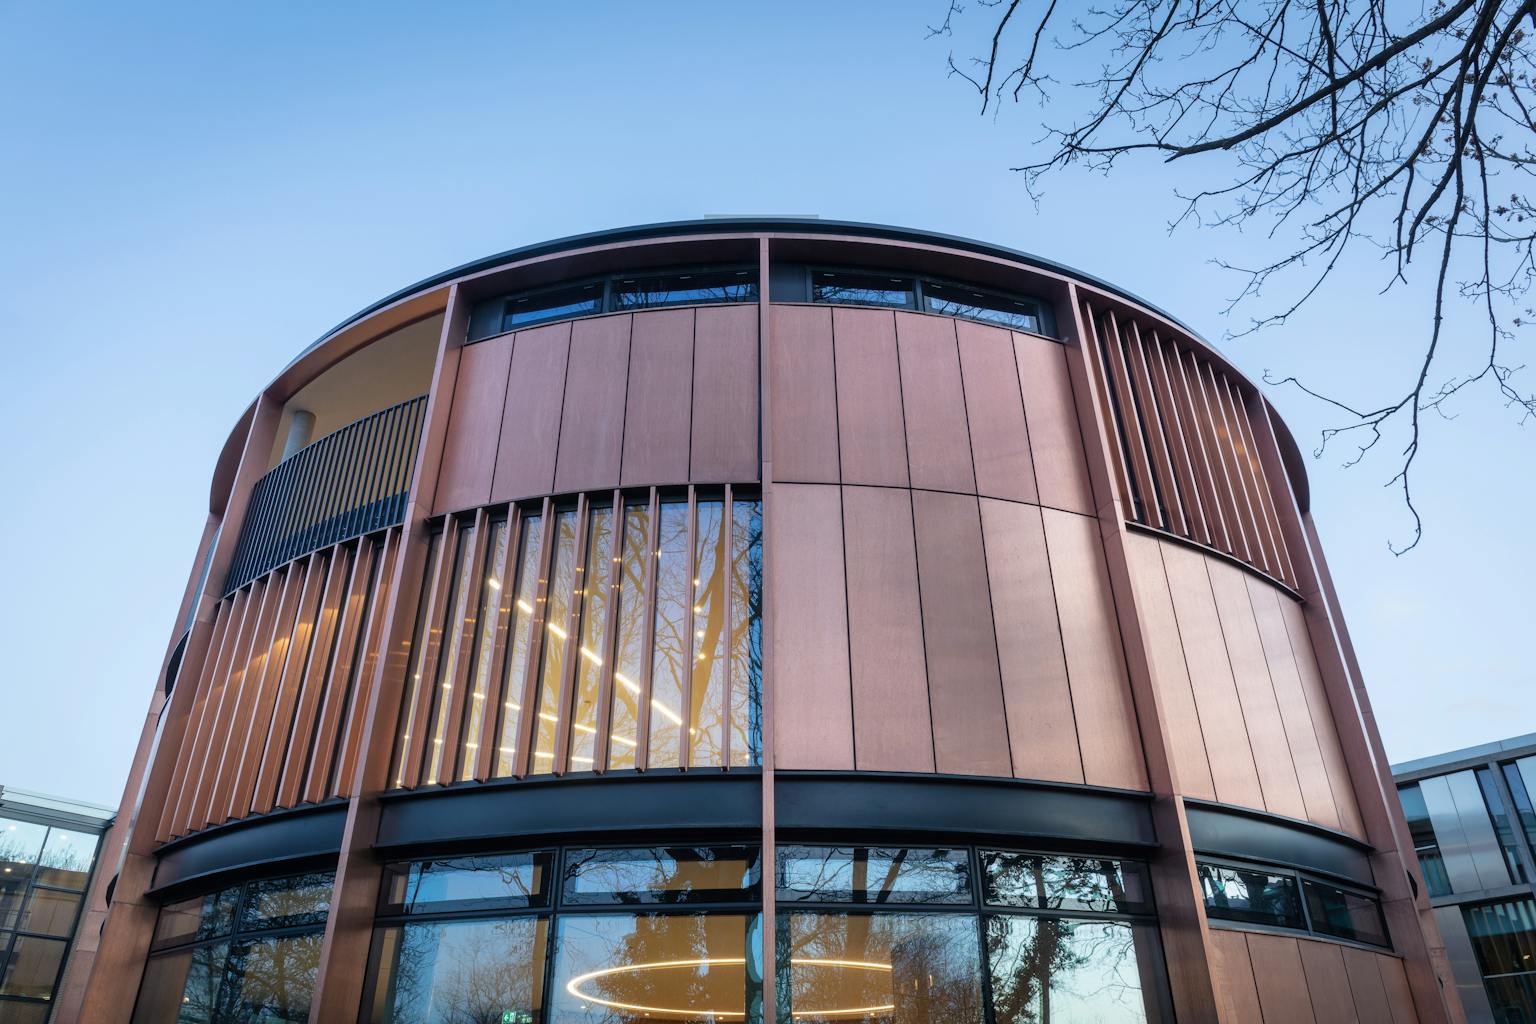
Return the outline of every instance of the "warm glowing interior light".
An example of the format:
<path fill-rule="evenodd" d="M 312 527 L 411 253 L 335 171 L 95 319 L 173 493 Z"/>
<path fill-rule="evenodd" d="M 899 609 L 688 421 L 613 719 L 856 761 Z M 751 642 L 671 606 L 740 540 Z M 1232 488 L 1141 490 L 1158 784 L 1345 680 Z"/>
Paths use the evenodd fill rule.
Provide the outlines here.
<path fill-rule="evenodd" d="M 636 694 L 640 694 L 640 687 L 621 672 L 615 671 L 614 678 L 627 688 Z"/>
<path fill-rule="evenodd" d="M 580 649 L 581 655 L 591 661 L 595 664 L 600 666 L 604 663 L 601 658 L 583 645 Z"/>
<path fill-rule="evenodd" d="M 532 614 L 534 610 L 532 606 L 524 599 L 518 599 L 516 602 L 518 608 L 526 614 Z"/>
<path fill-rule="evenodd" d="M 624 744 L 632 748 L 637 747 L 637 742 L 633 739 L 615 734 L 611 738 L 612 741 Z"/>
<path fill-rule="evenodd" d="M 730 966 L 745 966 L 745 957 L 703 957 L 699 958 L 624 964 L 591 971 L 572 978 L 566 984 L 566 992 L 586 1002 L 615 1009 L 632 1011 L 647 1015 L 655 1014 L 687 1018 L 744 1019 L 744 1011 L 712 1009 L 699 1007 L 668 1007 L 626 1003 L 596 995 L 582 990 L 584 984 L 594 980 L 617 975 Z M 790 1015 L 799 1018 L 857 1017 L 877 1013 L 892 1013 L 896 1008 L 894 1003 L 865 1006 L 797 1010 Z M 892 964 L 853 960 L 791 957 L 791 966 L 813 966 L 868 971 L 888 974 L 892 972 Z"/>
<path fill-rule="evenodd" d="M 567 632 L 561 627 L 554 623 L 547 623 L 547 629 L 561 639 L 564 640 L 568 638 Z"/>
<path fill-rule="evenodd" d="M 487 587 L 494 590 L 498 590 L 502 587 L 500 581 L 493 577 L 488 577 L 486 581 Z"/>

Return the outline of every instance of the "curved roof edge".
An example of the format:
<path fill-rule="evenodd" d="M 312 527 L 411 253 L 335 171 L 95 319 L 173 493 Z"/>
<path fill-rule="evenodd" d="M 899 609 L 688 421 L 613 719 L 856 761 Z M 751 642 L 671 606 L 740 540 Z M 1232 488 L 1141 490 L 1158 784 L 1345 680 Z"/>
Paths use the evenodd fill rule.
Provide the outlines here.
<path fill-rule="evenodd" d="M 386 307 L 409 296 L 506 263 L 599 244 L 634 241 L 685 234 L 727 234 L 747 232 L 788 232 L 835 235 L 851 235 L 902 242 L 940 243 L 959 250 L 1010 260 L 1084 281 L 1152 311 L 1174 323 L 1215 352 L 1220 350 L 1181 319 L 1130 291 L 1101 278 L 1056 261 L 1002 245 L 950 234 L 874 223 L 787 216 L 719 217 L 642 224 L 572 235 L 518 247 L 461 264 L 397 290 L 367 306 L 324 333 L 291 360 L 289 367 L 334 335 Z"/>

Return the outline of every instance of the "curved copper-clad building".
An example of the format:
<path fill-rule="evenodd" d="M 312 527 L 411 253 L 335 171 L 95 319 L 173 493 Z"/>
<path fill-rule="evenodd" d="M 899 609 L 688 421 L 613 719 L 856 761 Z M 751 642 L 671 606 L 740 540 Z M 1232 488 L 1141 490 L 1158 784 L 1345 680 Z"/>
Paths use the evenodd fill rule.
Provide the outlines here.
<path fill-rule="evenodd" d="M 1151 1021 L 1459 1021 L 1424 889 L 1313 525 L 1297 446 L 1266 400 L 1224 357 L 1167 314 L 1104 282 L 992 244 L 871 225 L 787 219 L 702 221 L 617 230 L 527 247 L 451 270 L 384 299 L 317 340 L 256 395 L 215 466 L 207 526 L 171 636 L 91 918 L 102 925 L 90 977 L 66 977 L 55 1019 L 97 1022 L 330 1021 L 553 1024 L 800 1021 L 978 1024 Z"/>

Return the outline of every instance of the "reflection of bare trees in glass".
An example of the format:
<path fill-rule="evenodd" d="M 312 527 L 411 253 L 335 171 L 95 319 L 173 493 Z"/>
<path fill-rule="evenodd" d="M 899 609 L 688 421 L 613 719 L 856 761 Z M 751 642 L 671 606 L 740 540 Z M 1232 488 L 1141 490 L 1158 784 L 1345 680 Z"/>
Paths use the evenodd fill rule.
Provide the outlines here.
<path fill-rule="evenodd" d="M 802 900 L 867 904 L 936 903 L 971 903 L 968 854 L 963 850 L 937 849 L 840 847 L 781 847 L 778 856 L 780 900 Z"/>
<path fill-rule="evenodd" d="M 980 957 L 975 918 L 969 914 L 808 914 L 781 915 L 778 976 L 780 1017 L 809 1023 L 858 1021 L 883 1024 L 978 1024 L 983 1019 Z"/>
<path fill-rule="evenodd" d="M 393 962 L 391 1010 L 385 1018 L 397 1024 L 501 1024 L 508 1016 L 519 1024 L 537 1019 L 541 1003 L 547 922 L 541 919 L 521 918 L 498 921 L 409 925 L 404 927 Z"/>
<path fill-rule="evenodd" d="M 732 604 L 730 742 L 732 764 L 743 765 L 758 763 L 761 751 L 761 691 L 762 669 L 761 612 L 763 586 L 762 533 L 761 503 L 754 501 L 734 501 L 732 515 L 730 600 Z"/>
<path fill-rule="evenodd" d="M 238 944 L 233 948 L 228 962 L 223 997 L 224 1009 L 218 1019 L 223 1024 L 246 1024 L 307 1021 L 317 972 L 323 935 L 315 934 L 257 940 Z"/>

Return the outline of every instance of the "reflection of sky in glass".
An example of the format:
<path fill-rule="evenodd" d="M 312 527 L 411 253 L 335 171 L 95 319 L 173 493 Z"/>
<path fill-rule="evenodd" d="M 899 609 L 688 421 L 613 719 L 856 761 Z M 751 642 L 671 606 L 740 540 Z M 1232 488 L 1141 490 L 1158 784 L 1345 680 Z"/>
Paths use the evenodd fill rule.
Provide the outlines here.
<path fill-rule="evenodd" d="M 759 852 L 756 848 L 655 848 L 573 851 L 567 854 L 564 890 L 567 901 L 589 903 L 736 901 L 757 898 Z"/>
<path fill-rule="evenodd" d="M 888 903 L 967 903 L 971 902 L 967 852 L 963 850 L 919 849 L 780 847 L 779 854 L 779 897 L 785 900 Z"/>
<path fill-rule="evenodd" d="M 1130 1024 L 1147 1020 L 1141 985 L 1134 926 L 1115 922 L 1078 921 L 1022 916 L 998 916 L 987 919 L 987 949 L 996 1024 Z"/>
<path fill-rule="evenodd" d="M 518 1023 L 537 1020 L 542 1003 L 547 920 L 529 917 L 506 920 L 418 924 L 387 930 L 381 941 L 389 957 L 379 991 L 393 990 L 392 998 L 375 1005 L 371 1019 L 424 1024 L 460 1024 L 464 1022 L 501 1022 L 509 1012 Z"/>

